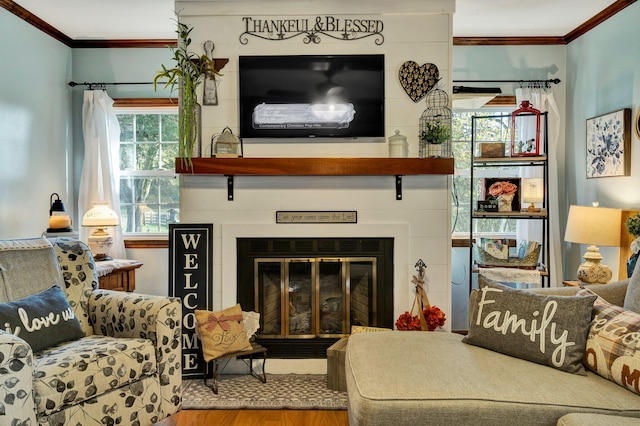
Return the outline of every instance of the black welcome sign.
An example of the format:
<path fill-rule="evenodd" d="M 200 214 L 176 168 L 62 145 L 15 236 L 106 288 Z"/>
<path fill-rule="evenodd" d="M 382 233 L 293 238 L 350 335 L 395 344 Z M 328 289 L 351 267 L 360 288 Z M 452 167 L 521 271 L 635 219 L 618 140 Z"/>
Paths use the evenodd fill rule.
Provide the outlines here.
<path fill-rule="evenodd" d="M 183 378 L 200 378 L 205 370 L 205 364 L 196 331 L 195 309 L 201 309 L 212 310 L 213 300 L 212 296 L 213 260 L 213 224 L 169 224 L 169 295 L 180 298 L 182 302 L 182 354 Z"/>

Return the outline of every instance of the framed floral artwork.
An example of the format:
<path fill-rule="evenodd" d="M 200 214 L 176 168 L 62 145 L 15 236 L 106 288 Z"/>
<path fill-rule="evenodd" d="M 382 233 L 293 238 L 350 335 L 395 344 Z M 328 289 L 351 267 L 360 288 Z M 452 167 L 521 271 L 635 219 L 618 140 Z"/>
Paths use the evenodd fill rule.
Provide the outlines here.
<path fill-rule="evenodd" d="M 630 176 L 631 144 L 631 108 L 626 108 L 592 118 L 586 120 L 586 166 L 587 178 Z"/>
<path fill-rule="evenodd" d="M 520 210 L 521 202 L 521 178 L 483 178 L 482 196 L 485 201 L 492 201 L 496 203 L 498 212 L 516 212 Z"/>

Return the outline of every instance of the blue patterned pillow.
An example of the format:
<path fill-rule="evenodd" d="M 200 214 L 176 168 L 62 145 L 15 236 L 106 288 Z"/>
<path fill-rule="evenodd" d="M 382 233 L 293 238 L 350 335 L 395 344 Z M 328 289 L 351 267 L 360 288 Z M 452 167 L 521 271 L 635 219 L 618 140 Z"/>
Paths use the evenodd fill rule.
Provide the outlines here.
<path fill-rule="evenodd" d="M 26 341 L 35 352 L 48 348 L 62 342 L 79 339 L 85 335 L 69 304 L 63 290 L 57 286 L 52 287 L 39 293 L 7 303 L 0 303 L 0 326 L 4 331 L 14 334 Z"/>

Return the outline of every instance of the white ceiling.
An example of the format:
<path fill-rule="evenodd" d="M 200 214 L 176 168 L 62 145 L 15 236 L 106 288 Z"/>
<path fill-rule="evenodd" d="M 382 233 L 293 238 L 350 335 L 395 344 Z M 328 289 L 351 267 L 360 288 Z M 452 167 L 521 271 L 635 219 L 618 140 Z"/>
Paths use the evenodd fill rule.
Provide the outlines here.
<path fill-rule="evenodd" d="M 156 39 L 175 39 L 174 0 L 13 0 L 18 4 L 72 39 L 77 40 Z M 453 37 L 501 37 L 564 36 L 615 2 L 615 0 L 457 0 L 453 23 Z"/>

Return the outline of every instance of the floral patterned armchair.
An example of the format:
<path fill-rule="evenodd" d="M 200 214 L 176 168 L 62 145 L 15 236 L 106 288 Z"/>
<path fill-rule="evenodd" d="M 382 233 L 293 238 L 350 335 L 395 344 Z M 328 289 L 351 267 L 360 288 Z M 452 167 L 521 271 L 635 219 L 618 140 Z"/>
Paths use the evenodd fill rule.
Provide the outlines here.
<path fill-rule="evenodd" d="M 25 240 L 0 240 L 0 308 L 38 297 L 54 284 L 62 289 L 85 337 L 62 342 L 35 352 L 23 338 L 24 334 L 3 324 L 0 334 L 0 425 L 57 425 L 80 424 L 85 426 L 111 424 L 134 425 L 150 425 L 179 410 L 181 406 L 181 304 L 178 299 L 96 289 L 98 282 L 93 256 L 85 244 L 74 239 L 60 238 L 52 242 L 42 238 Z M 23 313 L 22 323 L 27 329 L 50 322 L 46 316 L 26 320 Z"/>

